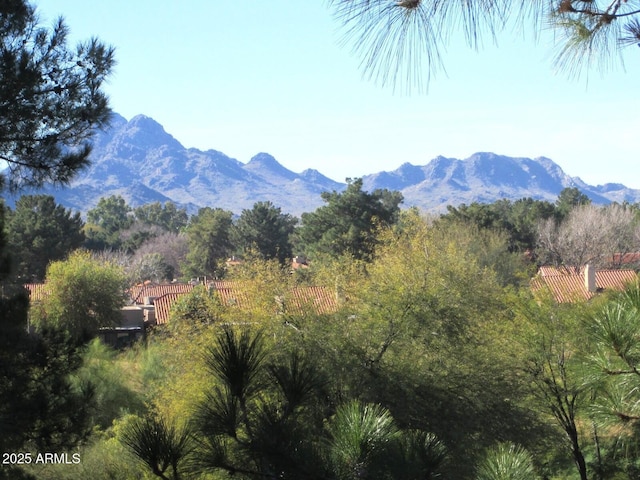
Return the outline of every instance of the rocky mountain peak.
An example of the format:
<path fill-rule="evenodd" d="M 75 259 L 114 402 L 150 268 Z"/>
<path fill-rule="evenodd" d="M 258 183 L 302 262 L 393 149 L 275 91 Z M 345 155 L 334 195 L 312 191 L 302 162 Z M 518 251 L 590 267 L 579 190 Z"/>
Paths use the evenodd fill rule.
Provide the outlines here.
<path fill-rule="evenodd" d="M 252 157 L 245 167 L 245 169 L 254 173 L 259 173 L 265 175 L 274 175 L 290 180 L 294 180 L 300 176 L 292 172 L 279 163 L 273 156 L 267 153 L 261 152 Z"/>
<path fill-rule="evenodd" d="M 186 149 L 157 122 L 148 116 L 138 115 L 129 121 L 114 113 L 110 129 L 97 135 L 91 158 L 93 164 L 64 189 L 50 187 L 36 192 L 52 194 L 65 207 L 84 212 L 95 206 L 100 198 L 112 195 L 122 195 L 133 207 L 153 201 L 172 201 L 194 213 L 201 207 L 210 206 L 224 208 L 238 214 L 244 209 L 250 209 L 256 201 L 270 201 L 284 212 L 296 215 L 313 210 L 323 204 L 321 193 L 325 191 L 341 191 L 346 185 L 328 178 L 316 170 L 306 170 L 299 174 L 287 169 L 270 154 L 261 151 L 246 164 L 215 150 L 200 151 L 194 148 Z M 510 157 L 489 152 L 478 152 L 463 160 L 438 156 L 424 165 L 405 162 L 395 170 L 378 172 L 362 177 L 364 190 L 386 189 L 397 190 L 403 194 L 405 207 L 415 206 L 427 211 L 444 211 L 447 205 L 477 202 L 489 203 L 501 199 L 516 200 L 525 197 L 553 201 L 564 187 L 577 187 L 596 203 L 640 201 L 640 190 L 631 190 L 620 184 L 611 184 L 595 187 L 565 173 L 559 165 L 545 157 L 530 158 Z M 11 206 L 16 199 L 7 195 L 6 202 Z"/>
<path fill-rule="evenodd" d="M 137 115 L 124 125 L 120 124 L 112 125 L 112 129 L 115 129 L 115 134 L 111 142 L 114 146 L 124 148 L 122 153 L 126 155 L 128 151 L 135 150 L 142 152 L 150 150 L 163 148 L 171 150 L 181 150 L 185 148 L 172 136 L 165 131 L 163 126 L 151 118 L 144 115 Z"/>

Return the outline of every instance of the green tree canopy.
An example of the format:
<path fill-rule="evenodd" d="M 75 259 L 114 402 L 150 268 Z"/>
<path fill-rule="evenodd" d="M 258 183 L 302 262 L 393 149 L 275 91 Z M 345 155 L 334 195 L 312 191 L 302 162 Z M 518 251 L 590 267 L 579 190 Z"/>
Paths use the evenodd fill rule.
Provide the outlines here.
<path fill-rule="evenodd" d="M 591 201 L 588 196 L 584 194 L 576 187 L 566 187 L 560 192 L 556 201 L 556 206 L 558 215 L 561 219 L 565 218 L 574 207 L 591 204 Z"/>
<path fill-rule="evenodd" d="M 397 223 L 403 197 L 399 192 L 386 190 L 377 190 L 371 193 L 362 190 L 362 179 L 348 180 L 347 189 L 343 192 L 322 192 L 322 198 L 326 204 L 311 212 L 302 214 L 302 225 L 297 232 L 296 248 L 307 255 L 327 255 L 335 257 L 346 254 L 358 259 L 369 259 L 373 253 L 376 243 L 376 233 L 379 228 Z"/>
<path fill-rule="evenodd" d="M 180 232 L 188 224 L 188 217 L 186 209 L 177 207 L 175 203 L 171 202 L 167 202 L 163 204 L 159 202 L 154 202 L 135 208 L 133 211 L 136 219 L 144 224 L 157 226 L 167 231 L 174 233 Z"/>
<path fill-rule="evenodd" d="M 73 447 L 87 436 L 90 430 L 90 417 L 92 389 L 85 384 L 75 389 L 69 376 L 80 366 L 81 360 L 77 345 L 61 331 L 54 328 L 42 328 L 37 336 L 28 329 L 29 301 L 26 292 L 13 292 L 9 285 L 3 284 L 0 299 L 0 403 L 0 451 L 61 451 Z M 27 478 L 9 465 L 0 469 L 0 479 Z M 4 231 L 0 228 L 0 253 L 6 249 Z M 6 268 L 0 268 L 3 275 Z"/>
<path fill-rule="evenodd" d="M 90 248 L 118 248 L 121 242 L 120 237 L 121 232 L 128 228 L 133 224 L 134 218 L 130 214 L 132 209 L 121 195 L 111 195 L 113 196 L 99 198 L 97 206 L 87 212 L 87 223 L 85 231 Z"/>
<path fill-rule="evenodd" d="M 199 210 L 198 214 L 192 217 L 186 230 L 188 241 L 189 249 L 183 270 L 186 275 L 198 276 L 203 275 L 218 275 L 221 270 L 221 261 L 227 258 L 233 250 L 230 237 L 232 225 L 232 212 L 217 208 L 204 207 Z"/>
<path fill-rule="evenodd" d="M 490 204 L 486 204 L 474 202 L 468 205 L 462 204 L 456 207 L 448 205 L 446 214 L 441 215 L 440 220 L 445 221 L 459 221 L 475 225 L 479 228 L 503 231 L 509 235 L 509 250 L 516 252 L 531 251 L 536 247 L 538 222 L 553 217 L 556 212 L 555 206 L 550 202 L 528 198 L 523 198 L 513 202 L 507 199 L 502 199 Z"/>
<path fill-rule="evenodd" d="M 13 261 L 13 274 L 25 281 L 43 281 L 47 265 L 52 261 L 62 259 L 73 250 L 81 246 L 85 239 L 82 229 L 84 224 L 78 212 L 74 213 L 55 203 L 54 197 L 47 195 L 27 195 L 17 200 L 15 209 L 9 216 L 7 227 L 8 239 Z"/>
<path fill-rule="evenodd" d="M 106 96 L 100 88 L 114 67 L 114 50 L 95 39 L 79 44 L 74 51 L 67 46 L 68 28 L 60 18 L 51 29 L 41 27 L 33 6 L 25 0 L 7 0 L 0 3 L 0 159 L 8 163 L 8 185 L 14 189 L 24 186 L 39 186 L 46 182 L 67 183 L 77 171 L 87 165 L 91 148 L 90 139 L 95 130 L 107 125 L 111 114 Z"/>
<path fill-rule="evenodd" d="M 99 328 L 116 325 L 121 317 L 120 309 L 124 304 L 125 276 L 121 267 L 93 259 L 87 251 L 75 251 L 66 260 L 50 263 L 46 273 L 46 284 L 48 293 L 41 303 L 33 308 L 33 320 L 38 329 L 53 328 L 66 331 L 71 338 L 83 342 L 97 334 Z"/>
<path fill-rule="evenodd" d="M 234 243 L 236 247 L 246 251 L 251 250 L 257 252 L 263 259 L 272 259 L 277 258 L 282 264 L 292 257 L 292 247 L 290 239 L 297 222 L 296 218 L 288 214 L 283 214 L 280 208 L 274 206 L 271 201 L 255 203 L 252 209 L 244 209 L 234 226 L 233 233 Z"/>
<path fill-rule="evenodd" d="M 69 376 L 79 368 L 81 360 L 77 345 L 58 329 L 44 328 L 36 335 L 29 334 L 27 326 L 28 300 L 25 296 L 0 297 L 0 327 L 3 333 L 0 337 L 0 432 L 0 448 L 4 451 L 28 450 L 51 451 L 61 451 L 75 446 L 79 441 L 84 440 L 90 431 L 91 389 L 87 384 L 75 389 Z M 4 465 L 0 472 L 0 478 L 24 478 L 6 471 Z"/>

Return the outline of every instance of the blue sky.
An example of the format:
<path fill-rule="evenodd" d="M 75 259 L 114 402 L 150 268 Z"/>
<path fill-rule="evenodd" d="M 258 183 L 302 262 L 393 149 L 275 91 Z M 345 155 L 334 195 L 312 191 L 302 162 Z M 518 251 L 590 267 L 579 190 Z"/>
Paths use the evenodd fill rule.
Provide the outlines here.
<path fill-rule="evenodd" d="M 499 37 L 497 47 L 488 41 L 478 53 L 455 39 L 444 54 L 446 71 L 432 79 L 427 93 L 402 94 L 364 79 L 356 56 L 340 42 L 342 31 L 323 0 L 277 0 L 244 2 L 212 0 L 97 0 L 35 0 L 42 22 L 48 24 L 60 15 L 65 16 L 73 42 L 95 36 L 115 47 L 118 64 L 106 88 L 114 110 L 129 119 L 140 113 L 152 117 L 187 148 L 216 149 L 245 163 L 258 152 L 268 152 L 289 169 L 298 172 L 311 167 L 338 181 L 382 170 L 392 170 L 406 162 L 422 166 L 438 155 L 463 159 L 478 151 L 525 157 L 549 156 L 571 176 L 578 176 L 590 184 L 616 182 L 640 189 L 640 49 L 628 49 L 624 55 L 625 68 L 618 67 L 606 72 L 591 71 L 588 78 L 570 79 L 553 71 L 551 35 L 543 35 L 536 44 L 530 36 L 509 32 Z"/>

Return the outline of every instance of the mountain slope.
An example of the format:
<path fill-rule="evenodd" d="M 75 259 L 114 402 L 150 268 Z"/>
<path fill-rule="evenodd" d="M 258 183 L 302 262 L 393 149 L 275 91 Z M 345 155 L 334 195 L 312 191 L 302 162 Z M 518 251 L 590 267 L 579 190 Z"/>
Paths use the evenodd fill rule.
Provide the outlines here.
<path fill-rule="evenodd" d="M 215 150 L 186 149 L 159 124 L 149 117 L 139 115 L 128 121 L 116 114 L 109 131 L 99 133 L 94 143 L 91 166 L 83 172 L 65 189 L 45 189 L 47 193 L 52 193 L 65 206 L 85 212 L 97 204 L 100 197 L 116 194 L 122 195 L 130 205 L 135 206 L 154 201 L 172 201 L 187 207 L 192 214 L 203 206 L 221 207 L 239 214 L 244 208 L 251 208 L 256 201 L 268 199 L 285 211 L 297 214 L 315 209 L 322 203 L 320 193 L 325 190 L 342 189 L 343 185 L 324 176 L 318 172 L 297 174 L 288 170 L 266 153 L 259 153 L 246 164 Z"/>
<path fill-rule="evenodd" d="M 450 204 L 455 205 L 474 202 L 489 203 L 502 198 L 514 200 L 525 197 L 543 200 L 554 201 L 562 189 L 569 187 L 576 187 L 591 198 L 594 203 L 602 204 L 614 201 L 624 201 L 637 202 L 640 198 L 640 191 L 629 189 L 619 184 L 610 184 L 595 187 L 588 185 L 577 177 L 570 177 L 558 165 L 548 158 L 542 157 L 533 159 L 502 156 L 493 153 L 479 152 L 464 160 L 442 157 L 437 157 L 423 167 L 406 164 L 391 172 L 382 172 L 363 177 L 363 185 L 368 190 L 387 187 L 392 185 L 400 189 L 405 197 L 405 205 L 417 206 L 426 210 L 442 211 Z"/>
<path fill-rule="evenodd" d="M 97 204 L 101 196 L 122 195 L 132 207 L 155 201 L 171 201 L 188 208 L 190 214 L 205 206 L 220 207 L 240 214 L 242 210 L 251 208 L 255 202 L 269 200 L 286 212 L 296 215 L 313 210 L 323 204 L 320 192 L 345 189 L 345 184 L 334 181 L 313 169 L 294 174 L 267 153 L 258 153 L 246 164 L 215 150 L 186 149 L 155 120 L 140 114 L 129 121 L 115 114 L 110 129 L 95 137 L 91 166 L 83 172 L 66 188 L 46 188 L 37 193 L 50 193 L 66 207 L 85 212 Z M 566 174 L 558 165 L 548 158 L 515 158 L 489 153 L 477 153 L 464 160 L 438 156 L 422 167 L 406 162 L 393 171 L 375 173 L 363 177 L 364 188 L 369 191 L 380 188 L 402 191 L 405 198 L 404 207 L 415 206 L 430 211 L 442 211 L 450 204 L 490 202 L 503 198 L 515 200 L 524 197 L 554 201 L 564 187 L 577 187 L 596 203 L 640 201 L 640 190 L 631 190 L 620 184 L 608 184 L 594 187 Z M 15 199 L 7 198 L 7 204 L 12 205 Z"/>

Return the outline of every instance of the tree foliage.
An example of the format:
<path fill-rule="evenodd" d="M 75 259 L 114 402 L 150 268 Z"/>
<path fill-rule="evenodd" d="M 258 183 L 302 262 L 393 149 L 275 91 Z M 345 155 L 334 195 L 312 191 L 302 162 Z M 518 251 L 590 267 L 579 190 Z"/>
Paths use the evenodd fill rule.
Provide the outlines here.
<path fill-rule="evenodd" d="M 558 219 L 562 220 L 576 207 L 592 204 L 588 196 L 584 194 L 576 187 L 567 187 L 560 192 L 555 203 L 557 212 Z"/>
<path fill-rule="evenodd" d="M 89 247 L 94 249 L 111 248 L 116 249 L 120 247 L 121 243 L 120 234 L 133 224 L 134 218 L 130 214 L 132 210 L 124 198 L 119 195 L 111 195 L 113 196 L 100 198 L 97 205 L 87 212 L 87 221 L 85 232 L 88 242 Z"/>
<path fill-rule="evenodd" d="M 180 480 L 180 467 L 189 452 L 190 433 L 186 428 L 180 429 L 174 425 L 167 423 L 163 418 L 151 415 L 146 417 L 133 419 L 123 427 L 120 436 L 121 441 L 149 468 L 154 475 L 164 480 Z"/>
<path fill-rule="evenodd" d="M 370 259 L 373 254 L 376 243 L 376 234 L 378 229 L 395 224 L 399 214 L 399 206 L 404 199 L 400 193 L 387 190 L 377 190 L 371 193 L 362 190 L 362 179 L 348 180 L 347 189 L 343 192 L 323 192 L 321 196 L 326 205 L 320 207 L 313 212 L 302 214 L 302 225 L 297 231 L 296 247 L 300 253 L 308 255 L 327 255 L 334 258 L 345 255 L 358 259 Z"/>
<path fill-rule="evenodd" d="M 82 229 L 84 224 L 78 212 L 74 213 L 57 204 L 52 196 L 46 195 L 28 195 L 18 199 L 14 211 L 10 213 L 7 228 L 9 247 L 12 254 L 13 264 L 13 275 L 26 282 L 43 281 L 47 265 L 52 261 L 60 260 L 67 256 L 71 251 L 80 247 L 85 239 Z"/>
<path fill-rule="evenodd" d="M 255 203 L 252 209 L 244 209 L 235 224 L 232 234 L 236 248 L 246 252 L 255 252 L 266 260 L 275 258 L 284 263 L 292 258 L 292 248 L 291 239 L 297 219 L 289 214 L 283 214 L 280 208 L 274 205 L 269 201 Z"/>
<path fill-rule="evenodd" d="M 640 289 L 639 282 L 627 286 L 626 290 L 601 306 L 597 312 L 588 319 L 587 331 L 593 341 L 593 349 L 588 353 L 587 362 L 589 369 L 588 384 L 601 394 L 597 396 L 591 411 L 602 426 L 608 427 L 615 426 L 614 430 L 621 440 L 635 444 L 636 453 L 640 454 L 637 441 L 640 423 L 640 400 L 638 387 L 640 374 Z"/>
<path fill-rule="evenodd" d="M 511 309 L 491 267 L 481 265 L 479 260 L 484 253 L 472 235 L 473 229 L 442 224 L 433 225 L 414 211 L 403 212 L 397 226 L 381 233 L 374 260 L 370 263 L 338 262 L 333 274 L 321 272 L 322 278 L 334 280 L 339 297 L 343 299 L 342 310 L 329 321 L 300 322 L 306 346 L 333 377 L 339 398 L 357 398 L 366 403 L 378 403 L 389 409 L 398 425 L 434 433 L 447 446 L 451 459 L 443 473 L 452 478 L 471 478 L 475 457 L 498 439 L 533 445 L 549 433 L 534 411 L 520 403 L 528 394 L 518 373 L 509 330 Z"/>
<path fill-rule="evenodd" d="M 522 447 L 514 444 L 506 443 L 501 443 L 487 451 L 484 458 L 477 467 L 476 480 L 536 480 L 538 477 L 535 472 L 532 456 Z"/>
<path fill-rule="evenodd" d="M 569 305 L 559 306 L 550 300 L 545 302 L 522 299 L 516 308 L 519 309 L 522 333 L 517 339 L 525 346 L 523 369 L 531 383 L 533 402 L 555 421 L 566 440 L 564 451 L 569 453 L 580 478 L 584 480 L 588 479 L 586 452 L 591 443 L 589 437 L 584 434 L 584 428 L 580 428 L 581 416 L 589 400 L 590 393 L 583 380 L 580 356 L 577 352 L 578 346 L 584 342 L 584 337 L 580 332 L 582 326 L 581 319 L 587 312 L 579 306 Z"/>
<path fill-rule="evenodd" d="M 172 308 L 169 322 L 171 330 L 177 335 L 190 335 L 199 330 L 202 326 L 213 324 L 221 320 L 221 309 L 222 307 L 218 298 L 204 286 L 198 285 L 189 293 L 178 299 Z"/>
<path fill-rule="evenodd" d="M 107 98 L 101 88 L 114 66 L 114 51 L 94 38 L 77 46 L 75 51 L 67 46 L 68 28 L 60 18 L 50 30 L 40 26 L 34 7 L 25 0 L 8 0 L 0 5 L 0 158 L 9 164 L 7 174 L 10 188 L 16 189 L 25 186 L 39 186 L 46 182 L 68 183 L 76 172 L 87 165 L 91 148 L 90 139 L 96 129 L 108 125 L 110 114 Z"/>
<path fill-rule="evenodd" d="M 513 252 L 520 252 L 533 251 L 537 242 L 537 228 L 540 221 L 554 217 L 558 211 L 552 203 L 545 201 L 524 198 L 512 202 L 506 199 L 499 200 L 491 204 L 471 203 L 470 205 L 462 204 L 456 207 L 448 205 L 446 214 L 441 215 L 440 219 L 447 222 L 456 221 L 473 224 L 482 229 L 487 229 L 505 232 L 509 238 L 509 250 Z"/>
<path fill-rule="evenodd" d="M 446 457 L 444 447 L 433 435 L 423 432 L 403 430 L 396 425 L 388 409 L 376 404 L 368 404 L 355 400 L 343 403 L 334 409 L 326 396 L 330 391 L 323 370 L 313 357 L 287 343 L 269 344 L 266 335 L 249 329 L 224 326 L 206 350 L 205 361 L 212 379 L 204 400 L 199 403 L 194 419 L 196 447 L 193 453 L 194 464 L 201 473 L 224 471 L 230 474 L 241 474 L 250 478 L 319 479 L 412 478 L 408 472 L 421 472 L 423 479 L 437 475 Z"/>
<path fill-rule="evenodd" d="M 37 336 L 28 333 L 28 300 L 26 295 L 0 298 L 0 327 L 4 333 L 0 337 L 0 431 L 0 448 L 4 451 L 59 451 L 73 447 L 88 436 L 92 426 L 90 422 L 93 403 L 93 388 L 89 385 L 74 385 L 69 376 L 81 365 L 81 358 L 75 342 L 70 341 L 65 332 L 52 328 L 43 328 Z M 18 478 L 15 472 L 6 478 Z M 5 478 L 1 470 L 0 478 Z"/>
<path fill-rule="evenodd" d="M 132 266 L 149 264 L 148 260 L 153 260 L 151 264 L 159 267 L 151 270 L 152 276 L 147 278 L 138 270 L 134 268 L 130 275 L 133 281 L 149 280 L 160 277 L 171 280 L 182 276 L 181 269 L 185 261 L 188 250 L 188 240 L 185 233 L 175 233 L 165 232 L 148 239 L 139 246 L 134 253 L 130 265 Z"/>
<path fill-rule="evenodd" d="M 539 223 L 537 254 L 541 263 L 567 267 L 581 267 L 588 264 L 603 268 L 619 265 L 623 254 L 637 251 L 640 247 L 640 227 L 632 209 L 618 204 L 613 204 L 603 207 L 587 204 L 581 206 L 577 206 L 568 212 L 561 222 L 551 218 Z"/>
<path fill-rule="evenodd" d="M 187 275 L 198 276 L 205 275 L 216 276 L 222 272 L 222 263 L 232 252 L 233 248 L 230 237 L 232 226 L 232 212 L 217 208 L 204 207 L 199 210 L 197 215 L 191 217 L 186 231 L 189 249 L 183 270 Z"/>
<path fill-rule="evenodd" d="M 46 276 L 47 295 L 32 313 L 34 324 L 41 330 L 49 327 L 65 331 L 73 339 L 79 342 L 85 341 L 96 335 L 100 327 L 107 327 L 116 325 L 120 319 L 120 309 L 124 305 L 125 277 L 121 268 L 112 264 L 99 262 L 91 258 L 87 251 L 76 251 L 65 260 L 52 262 L 47 269 Z"/>
<path fill-rule="evenodd" d="M 554 63 L 572 74 L 578 73 L 583 66 L 590 66 L 597 60 L 607 65 L 620 48 L 640 43 L 640 3 L 630 0 L 590 1 L 580 0 L 525 0 L 511 1 L 505 0 L 485 1 L 445 2 L 433 0 L 332 0 L 329 3 L 345 30 L 345 43 L 352 44 L 355 54 L 361 58 L 361 65 L 366 76 L 383 84 L 419 89 L 428 84 L 432 75 L 443 69 L 442 54 L 452 39 L 461 34 L 472 49 L 480 47 L 485 36 L 494 39 L 499 32 L 515 26 L 519 32 L 528 23 L 536 34 L 546 25 L 554 26 L 557 52 Z"/>
<path fill-rule="evenodd" d="M 188 217 L 186 209 L 177 207 L 175 203 L 171 202 L 167 202 L 163 204 L 159 202 L 155 202 L 136 207 L 133 211 L 136 219 L 144 224 L 157 226 L 171 233 L 179 233 L 188 224 Z"/>

